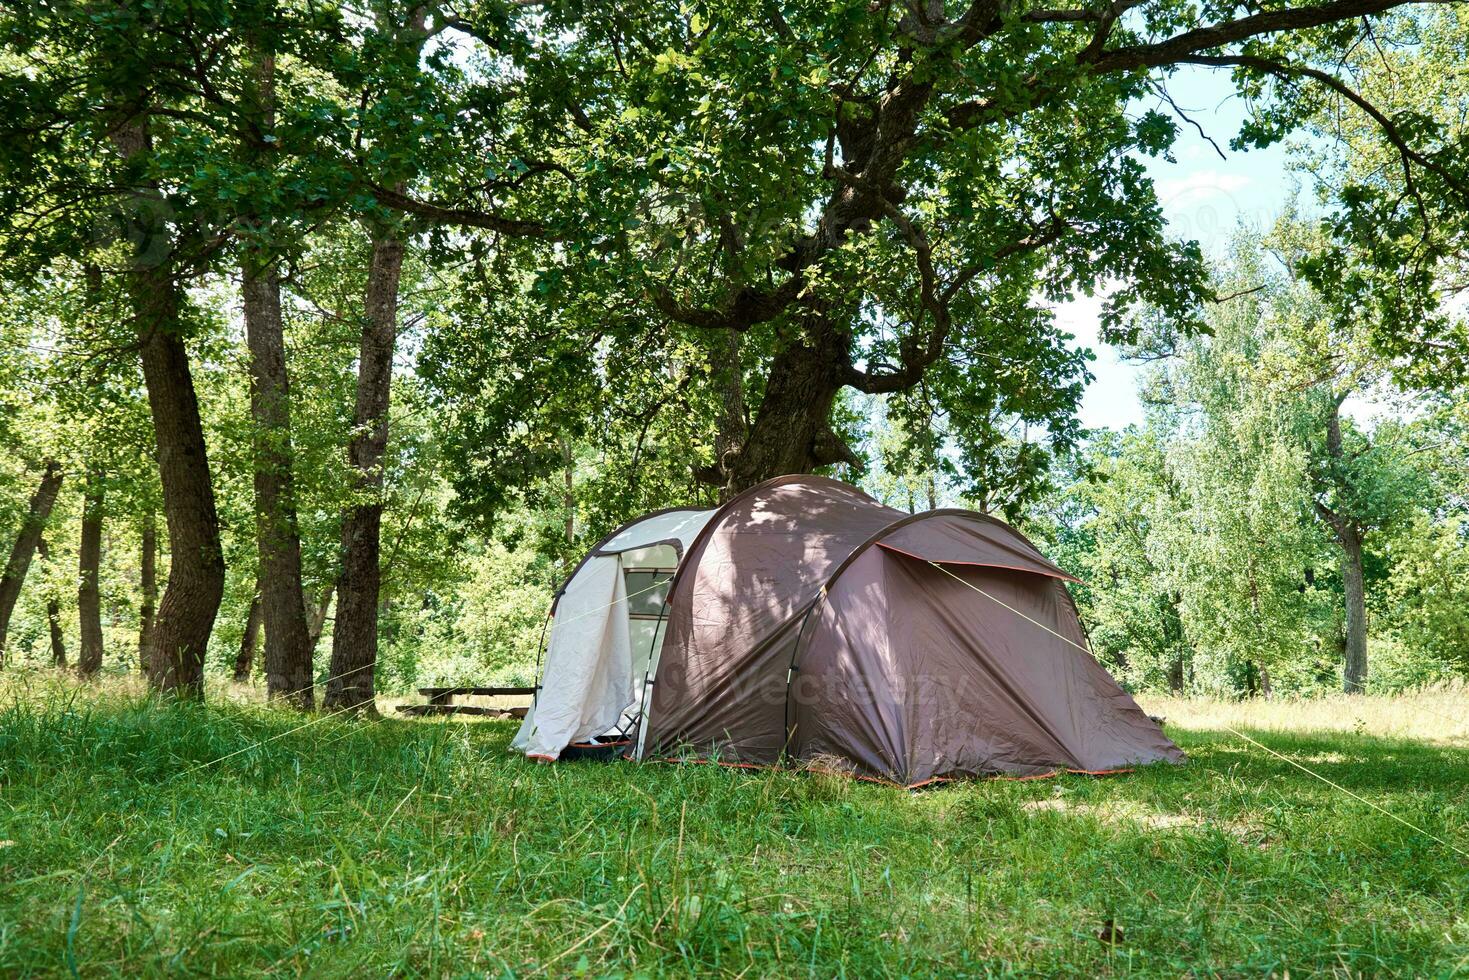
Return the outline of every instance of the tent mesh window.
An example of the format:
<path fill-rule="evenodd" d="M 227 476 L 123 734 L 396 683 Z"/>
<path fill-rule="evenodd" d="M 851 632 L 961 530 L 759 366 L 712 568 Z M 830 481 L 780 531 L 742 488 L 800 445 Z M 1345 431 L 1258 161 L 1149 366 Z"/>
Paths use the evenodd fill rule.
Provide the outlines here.
<path fill-rule="evenodd" d="M 674 569 L 626 569 L 624 573 L 629 617 L 635 619 L 657 619 L 661 617 L 670 582 L 674 573 Z"/>

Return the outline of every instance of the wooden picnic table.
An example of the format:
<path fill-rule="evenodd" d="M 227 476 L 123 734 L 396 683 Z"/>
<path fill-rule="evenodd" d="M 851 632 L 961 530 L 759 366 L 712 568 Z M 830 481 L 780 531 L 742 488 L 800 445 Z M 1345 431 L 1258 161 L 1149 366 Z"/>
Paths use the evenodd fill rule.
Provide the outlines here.
<path fill-rule="evenodd" d="M 438 715 L 459 714 L 501 717 L 524 718 L 529 709 L 528 706 L 503 707 L 459 704 L 454 703 L 454 698 L 476 696 L 492 697 L 509 696 L 533 696 L 537 689 L 533 687 L 426 687 L 418 689 L 418 693 L 428 698 L 426 704 L 400 705 L 398 711 L 412 715 Z"/>

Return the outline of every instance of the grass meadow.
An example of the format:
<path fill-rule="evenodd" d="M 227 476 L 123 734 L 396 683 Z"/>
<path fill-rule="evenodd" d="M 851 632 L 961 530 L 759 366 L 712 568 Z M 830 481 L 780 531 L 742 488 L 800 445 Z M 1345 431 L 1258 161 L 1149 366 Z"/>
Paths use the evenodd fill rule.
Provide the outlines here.
<path fill-rule="evenodd" d="M 506 753 L 513 723 L 451 720 L 364 722 L 298 715 L 242 701 L 162 706 L 124 687 L 84 688 L 58 679 L 13 677 L 0 686 L 0 975 L 626 976 L 1181 975 L 1469 975 L 1469 690 L 1454 687 L 1409 696 L 1260 703 L 1149 700 L 1191 762 L 1112 777 L 970 782 L 910 793 L 818 773 L 754 773 L 704 765 L 589 763 L 539 767 Z"/>

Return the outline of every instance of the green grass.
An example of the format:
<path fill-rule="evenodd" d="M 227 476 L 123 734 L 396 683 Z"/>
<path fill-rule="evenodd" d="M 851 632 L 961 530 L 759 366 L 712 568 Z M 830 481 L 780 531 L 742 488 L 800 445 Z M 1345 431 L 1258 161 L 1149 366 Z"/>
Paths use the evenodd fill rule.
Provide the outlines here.
<path fill-rule="evenodd" d="M 132 695 L 58 689 L 11 691 L 0 705 L 0 975 L 210 974 L 647 975 L 698 973 L 801 976 L 1073 974 L 1469 974 L 1469 860 L 1222 731 L 1170 728 L 1192 762 L 1118 777 L 975 782 L 911 794 L 819 774 L 753 773 L 699 765 L 576 764 L 542 768 L 506 754 L 509 723 L 320 721 L 297 732 L 301 717 L 250 705 L 157 706 Z M 1440 838 L 1469 851 L 1469 756 L 1462 745 L 1357 733 L 1256 730 L 1251 735 Z M 1109 920 L 1121 934 L 1114 943 L 1097 938 Z"/>

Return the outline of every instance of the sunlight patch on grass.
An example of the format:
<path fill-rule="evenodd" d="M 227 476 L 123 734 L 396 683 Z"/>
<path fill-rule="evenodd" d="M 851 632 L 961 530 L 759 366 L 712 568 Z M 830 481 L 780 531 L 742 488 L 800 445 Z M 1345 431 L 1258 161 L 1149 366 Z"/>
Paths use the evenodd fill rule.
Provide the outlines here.
<path fill-rule="evenodd" d="M 1469 744 L 1469 683 L 1455 682 L 1431 686 L 1405 695 L 1338 695 L 1314 698 L 1279 697 L 1271 699 L 1232 700 L 1144 695 L 1137 699 L 1148 713 L 1166 717 L 1169 727 L 1176 725 L 1188 729 L 1247 728 L 1289 732 L 1336 731 L 1384 737 L 1404 737 L 1446 744 Z"/>

